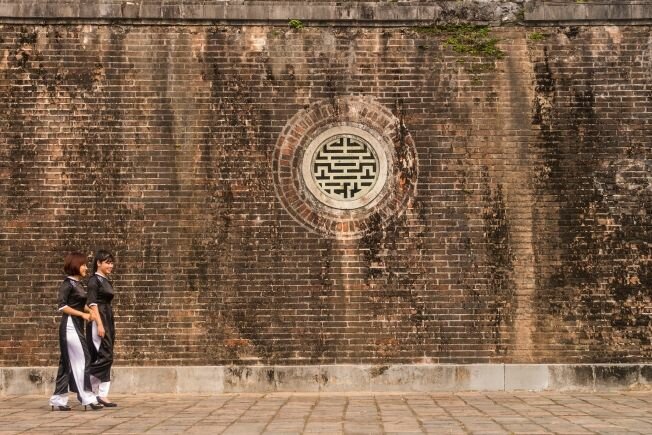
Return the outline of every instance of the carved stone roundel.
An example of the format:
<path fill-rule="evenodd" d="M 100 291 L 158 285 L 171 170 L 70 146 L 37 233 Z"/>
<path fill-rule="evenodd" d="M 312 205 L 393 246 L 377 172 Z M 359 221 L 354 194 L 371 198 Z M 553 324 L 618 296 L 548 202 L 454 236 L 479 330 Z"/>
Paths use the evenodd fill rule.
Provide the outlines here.
<path fill-rule="evenodd" d="M 415 145 L 405 125 L 387 108 L 371 97 L 357 96 L 346 96 L 316 101 L 298 112 L 289 120 L 279 135 L 272 158 L 272 165 L 275 192 L 281 204 L 295 221 L 309 230 L 338 239 L 355 239 L 377 230 L 404 212 L 415 193 L 418 174 Z"/>
<path fill-rule="evenodd" d="M 369 204 L 381 191 L 386 180 L 387 164 L 387 158 L 384 151 L 375 138 L 363 130 L 353 127 L 334 127 L 322 133 L 311 142 L 303 156 L 302 172 L 306 186 L 313 195 L 321 202 L 331 207 L 339 209 L 355 209 Z"/>

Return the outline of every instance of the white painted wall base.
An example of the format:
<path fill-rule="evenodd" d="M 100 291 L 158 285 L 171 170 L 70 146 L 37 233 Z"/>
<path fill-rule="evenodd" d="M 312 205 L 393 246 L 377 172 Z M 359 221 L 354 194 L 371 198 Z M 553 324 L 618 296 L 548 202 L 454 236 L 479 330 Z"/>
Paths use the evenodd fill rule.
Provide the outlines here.
<path fill-rule="evenodd" d="M 512 364 L 480 364 L 476 365 L 398 365 L 382 366 L 360 365 L 286 366 L 225 366 L 113 367 L 112 393 L 202 393 L 267 392 L 344 392 L 348 391 L 383 392 L 493 391 L 544 390 L 562 391 L 566 390 L 605 391 L 652 389 L 652 364 L 593 364 L 589 365 L 539 364 L 528 365 Z M 0 367 L 0 395 L 49 394 L 53 391 L 56 367 Z"/>

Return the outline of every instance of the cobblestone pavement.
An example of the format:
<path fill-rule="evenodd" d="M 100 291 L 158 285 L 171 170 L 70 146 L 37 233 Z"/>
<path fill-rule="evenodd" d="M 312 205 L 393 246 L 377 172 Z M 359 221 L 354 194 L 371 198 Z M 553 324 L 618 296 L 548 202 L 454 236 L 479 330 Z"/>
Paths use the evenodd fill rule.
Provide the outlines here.
<path fill-rule="evenodd" d="M 411 393 L 407 394 L 371 393 L 312 394 L 302 393 L 197 395 L 117 395 L 112 398 L 120 404 L 118 408 L 84 412 L 79 405 L 74 406 L 72 412 L 52 412 L 47 404 L 47 398 L 40 396 L 16 396 L 0 397 L 0 434 L 52 434 L 56 433 L 79 434 L 177 433 L 196 434 L 311 434 L 416 434 L 421 433 L 444 434 L 544 434 L 548 433 L 571 434 L 652 434 L 652 392 L 600 393 L 477 393 Z"/>

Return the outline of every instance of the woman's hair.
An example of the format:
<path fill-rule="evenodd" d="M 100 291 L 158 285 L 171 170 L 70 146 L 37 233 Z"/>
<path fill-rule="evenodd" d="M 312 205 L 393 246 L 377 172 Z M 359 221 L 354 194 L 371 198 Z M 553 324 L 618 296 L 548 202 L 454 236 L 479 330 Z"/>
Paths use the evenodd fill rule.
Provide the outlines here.
<path fill-rule="evenodd" d="M 113 262 L 115 261 L 114 257 L 109 251 L 100 249 L 102 250 L 97 251 L 93 259 L 92 272 L 95 273 L 97 272 L 97 264 L 100 262 Z"/>
<path fill-rule="evenodd" d="M 87 262 L 87 257 L 83 254 L 79 252 L 72 252 L 67 254 L 64 261 L 64 272 L 69 276 L 74 276 L 80 274 L 80 267 Z"/>

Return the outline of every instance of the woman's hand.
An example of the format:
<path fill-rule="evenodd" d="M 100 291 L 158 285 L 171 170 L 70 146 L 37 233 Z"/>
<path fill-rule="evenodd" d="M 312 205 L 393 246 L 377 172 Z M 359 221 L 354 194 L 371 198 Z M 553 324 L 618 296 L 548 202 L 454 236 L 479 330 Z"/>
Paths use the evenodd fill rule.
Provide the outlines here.
<path fill-rule="evenodd" d="M 85 319 L 83 320 L 90 321 L 92 320 L 92 315 L 88 313 L 82 313 L 82 315 L 81 317 Z"/>
<path fill-rule="evenodd" d="M 103 338 L 105 335 L 105 330 L 102 324 L 98 324 L 97 328 L 98 332 L 98 336 Z"/>

